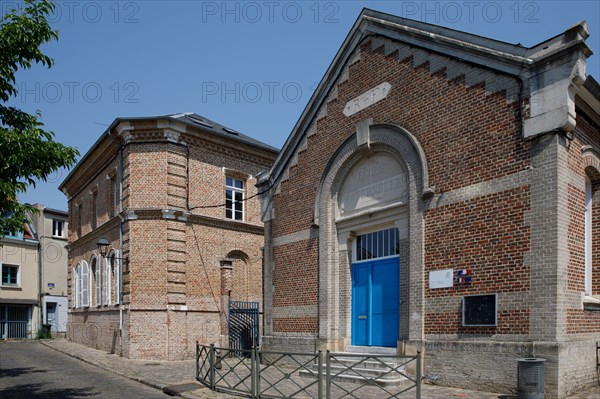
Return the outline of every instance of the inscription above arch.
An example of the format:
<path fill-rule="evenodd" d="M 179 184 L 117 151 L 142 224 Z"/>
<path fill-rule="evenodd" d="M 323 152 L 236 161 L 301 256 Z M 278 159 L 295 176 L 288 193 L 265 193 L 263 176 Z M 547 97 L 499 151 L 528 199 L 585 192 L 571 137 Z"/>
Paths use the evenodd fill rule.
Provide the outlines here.
<path fill-rule="evenodd" d="M 345 177 L 341 186 L 338 197 L 338 205 L 340 216 L 350 216 L 373 207 L 379 207 L 394 203 L 407 203 L 408 193 L 406 172 L 399 162 L 390 154 L 383 152 L 378 152 L 373 155 L 356 163 Z"/>

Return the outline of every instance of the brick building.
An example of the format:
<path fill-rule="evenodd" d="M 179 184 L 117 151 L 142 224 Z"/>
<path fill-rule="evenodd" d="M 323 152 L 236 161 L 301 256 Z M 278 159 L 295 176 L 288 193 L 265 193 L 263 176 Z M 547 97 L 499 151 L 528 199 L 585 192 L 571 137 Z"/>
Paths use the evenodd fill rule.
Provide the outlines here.
<path fill-rule="evenodd" d="M 271 166 L 278 150 L 193 113 L 152 117 L 116 119 L 70 173 L 60 187 L 68 198 L 70 223 L 69 234 L 69 281 L 70 309 L 67 335 L 70 340 L 132 358 L 151 359 L 183 359 L 194 353 L 196 340 L 227 345 L 227 300 L 262 302 L 262 262 L 263 228 L 255 183 L 257 174 Z M 96 244 L 103 238 L 109 241 L 108 253 L 103 257 Z"/>
<path fill-rule="evenodd" d="M 600 250 L 596 238 L 600 231 L 600 131 L 600 85 L 584 71 L 591 52 L 584 40 L 589 36 L 584 22 L 531 48 L 511 44 L 365 9 L 342 45 L 269 172 L 259 176 L 259 189 L 270 190 L 261 198 L 266 232 L 264 281 L 265 325 L 262 341 L 263 349 L 357 351 L 366 346 L 397 349 L 398 353 L 424 352 L 424 372 L 444 385 L 507 392 L 516 390 L 517 358 L 536 356 L 545 359 L 546 397 L 559 398 L 590 386 L 596 382 L 596 345 L 600 332 Z"/>

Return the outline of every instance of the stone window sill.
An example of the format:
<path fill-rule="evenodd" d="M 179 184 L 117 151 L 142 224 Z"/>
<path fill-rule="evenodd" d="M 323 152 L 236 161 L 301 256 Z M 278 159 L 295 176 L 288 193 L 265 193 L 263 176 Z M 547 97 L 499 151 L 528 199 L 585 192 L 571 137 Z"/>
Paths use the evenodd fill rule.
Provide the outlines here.
<path fill-rule="evenodd" d="M 0 288 L 8 290 L 22 290 L 22 287 L 18 285 L 0 285 Z"/>
<path fill-rule="evenodd" d="M 592 296 L 583 295 L 583 306 L 584 310 L 596 311 L 600 311 L 600 299 L 598 295 Z"/>

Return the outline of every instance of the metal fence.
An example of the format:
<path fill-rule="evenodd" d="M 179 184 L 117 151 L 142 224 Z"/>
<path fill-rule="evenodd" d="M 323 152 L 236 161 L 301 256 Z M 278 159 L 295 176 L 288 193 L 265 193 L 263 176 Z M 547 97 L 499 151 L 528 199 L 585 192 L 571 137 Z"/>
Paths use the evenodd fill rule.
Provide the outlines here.
<path fill-rule="evenodd" d="M 353 399 L 385 398 L 408 399 L 421 399 L 421 355 L 419 351 L 416 356 L 398 356 L 327 352 L 307 353 L 299 353 L 263 351 L 256 348 L 249 350 L 232 349 L 196 344 L 196 379 L 211 389 L 217 391 L 244 395 L 254 399 L 262 398 Z"/>

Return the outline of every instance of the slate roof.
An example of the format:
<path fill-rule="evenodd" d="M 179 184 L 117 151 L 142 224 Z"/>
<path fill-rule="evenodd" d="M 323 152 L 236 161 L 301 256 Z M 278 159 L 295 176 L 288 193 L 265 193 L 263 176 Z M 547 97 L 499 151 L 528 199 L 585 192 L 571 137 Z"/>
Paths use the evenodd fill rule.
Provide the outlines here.
<path fill-rule="evenodd" d="M 267 150 L 273 152 L 278 153 L 279 149 L 237 131 L 193 112 L 186 112 L 182 113 L 137 117 L 117 117 L 77 163 L 59 186 L 59 190 L 62 190 L 66 183 L 80 166 L 94 150 L 110 133 L 119 123 L 129 121 L 158 120 L 170 120 L 185 124 L 185 125 L 201 129 L 215 135 Z"/>

